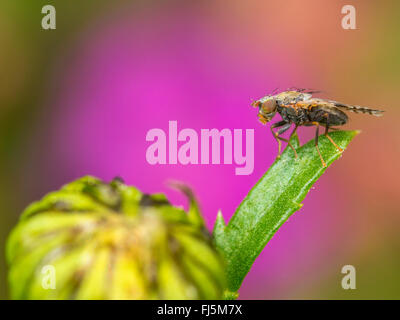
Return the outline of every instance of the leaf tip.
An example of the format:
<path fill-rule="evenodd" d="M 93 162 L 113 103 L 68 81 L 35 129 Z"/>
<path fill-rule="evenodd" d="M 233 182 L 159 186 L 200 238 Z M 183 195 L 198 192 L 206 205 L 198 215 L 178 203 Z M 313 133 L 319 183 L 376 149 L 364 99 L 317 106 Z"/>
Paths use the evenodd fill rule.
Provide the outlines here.
<path fill-rule="evenodd" d="M 214 232 L 217 228 L 219 230 L 223 230 L 225 228 L 226 224 L 223 217 L 222 212 L 223 211 L 219 210 L 218 211 L 214 227 Z"/>
<path fill-rule="evenodd" d="M 219 246 L 222 240 L 222 236 L 223 237 L 226 225 L 223 217 L 222 214 L 221 210 L 219 210 L 217 214 L 217 217 L 214 226 L 213 231 L 213 235 L 214 241 L 217 247 Z"/>
<path fill-rule="evenodd" d="M 351 133 L 352 137 L 352 138 L 358 135 L 363 131 L 361 130 L 351 130 L 353 131 L 348 131 Z"/>

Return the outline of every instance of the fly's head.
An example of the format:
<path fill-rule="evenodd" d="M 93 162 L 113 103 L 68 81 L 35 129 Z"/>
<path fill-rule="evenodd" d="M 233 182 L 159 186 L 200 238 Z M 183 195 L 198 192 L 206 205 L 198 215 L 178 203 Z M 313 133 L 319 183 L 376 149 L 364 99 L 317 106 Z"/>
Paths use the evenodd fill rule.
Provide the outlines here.
<path fill-rule="evenodd" d="M 277 102 L 274 96 L 267 96 L 258 100 L 254 101 L 251 105 L 255 107 L 259 108 L 258 116 L 260 121 L 264 124 L 268 122 L 273 118 L 277 111 Z"/>

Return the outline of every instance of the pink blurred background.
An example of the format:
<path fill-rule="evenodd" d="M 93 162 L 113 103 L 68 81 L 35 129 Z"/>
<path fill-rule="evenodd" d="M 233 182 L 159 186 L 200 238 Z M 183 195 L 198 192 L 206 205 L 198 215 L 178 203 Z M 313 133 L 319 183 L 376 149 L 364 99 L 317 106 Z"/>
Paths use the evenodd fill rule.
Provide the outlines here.
<path fill-rule="evenodd" d="M 357 11 L 357 30 L 343 30 L 341 26 L 341 9 L 348 1 L 233 1 L 167 1 L 162 3 L 155 1 L 83 1 L 82 6 L 55 2 L 57 13 L 57 31 L 40 31 L 40 9 L 47 1 L 38 1 L 28 9 L 10 2 L 4 6 L 8 14 L 2 22 L 0 41 L 5 50 L 0 56 L 0 66 L 2 70 L 0 121 L 4 126 L 0 133 L 1 161 L 2 242 L 26 205 L 51 190 L 82 175 L 91 174 L 107 180 L 117 176 L 147 192 L 165 192 L 174 204 L 185 204 L 184 198 L 166 186 L 168 179 L 182 180 L 194 189 L 211 230 L 219 208 L 227 222 L 250 189 L 271 164 L 277 153 L 277 145 L 267 128 L 257 121 L 257 113 L 250 105 L 251 99 L 259 98 L 277 87 L 284 89 L 291 86 L 320 89 L 323 97 L 354 104 L 383 108 L 386 112 L 383 118 L 351 114 L 351 120 L 345 129 L 360 129 L 363 133 L 356 137 L 342 158 L 329 168 L 307 196 L 302 209 L 290 218 L 267 245 L 243 283 L 240 293 L 241 299 L 327 299 L 400 298 L 399 177 L 400 138 L 397 120 L 400 113 L 397 104 L 397 93 L 400 82 L 399 3 L 395 1 L 375 2 L 351 0 Z M 169 120 L 178 120 L 178 129 L 191 128 L 200 133 L 200 129 L 255 129 L 255 169 L 250 176 L 236 176 L 233 165 L 149 165 L 144 157 L 150 143 L 145 140 L 147 130 L 160 127 L 167 132 Z M 341 287 L 341 267 L 347 264 L 355 265 L 357 272 L 357 290 L 344 291 Z M 313 129 L 300 129 L 300 139 L 304 143 L 313 136 Z M 3 264 L 2 277 L 5 282 L 5 268 Z"/>

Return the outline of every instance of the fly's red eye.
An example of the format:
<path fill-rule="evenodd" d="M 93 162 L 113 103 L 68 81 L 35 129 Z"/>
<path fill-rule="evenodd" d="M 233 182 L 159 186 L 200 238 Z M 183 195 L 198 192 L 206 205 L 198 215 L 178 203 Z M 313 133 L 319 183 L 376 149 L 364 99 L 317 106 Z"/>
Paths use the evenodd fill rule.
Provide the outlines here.
<path fill-rule="evenodd" d="M 266 113 L 270 113 L 275 111 L 276 107 L 276 105 L 275 100 L 271 99 L 266 101 L 262 104 L 262 110 Z"/>

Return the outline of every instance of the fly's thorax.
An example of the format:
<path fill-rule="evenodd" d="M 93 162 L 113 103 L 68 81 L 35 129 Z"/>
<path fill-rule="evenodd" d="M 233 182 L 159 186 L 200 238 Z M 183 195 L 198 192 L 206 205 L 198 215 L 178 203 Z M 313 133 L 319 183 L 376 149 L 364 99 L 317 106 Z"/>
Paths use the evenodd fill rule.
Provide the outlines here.
<path fill-rule="evenodd" d="M 296 91 L 286 91 L 280 93 L 275 96 L 274 97 L 278 103 L 279 104 L 287 105 L 288 104 L 295 103 L 299 101 L 309 100 L 312 96 L 312 95 L 308 93 L 303 93 Z"/>
<path fill-rule="evenodd" d="M 288 107 L 278 106 L 277 110 L 278 112 L 281 116 L 283 120 L 290 123 L 294 123 L 298 125 L 301 125 L 305 123 L 310 121 L 308 110 L 299 108 Z"/>

